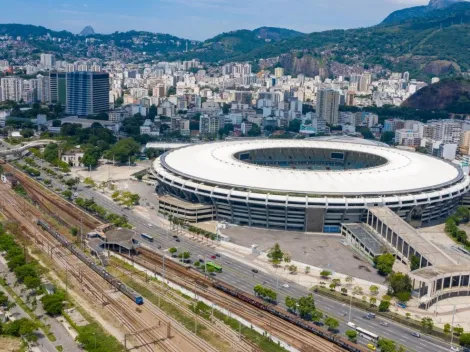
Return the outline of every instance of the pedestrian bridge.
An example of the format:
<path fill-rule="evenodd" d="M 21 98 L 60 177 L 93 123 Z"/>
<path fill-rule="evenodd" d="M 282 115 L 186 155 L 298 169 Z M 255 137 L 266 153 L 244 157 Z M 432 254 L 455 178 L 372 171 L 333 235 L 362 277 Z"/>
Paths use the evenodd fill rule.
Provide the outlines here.
<path fill-rule="evenodd" d="M 26 144 L 22 146 L 19 146 L 15 148 L 12 147 L 11 149 L 0 150 L 0 156 L 4 156 L 8 155 L 17 154 L 21 153 L 26 150 L 33 147 L 43 146 L 48 144 L 51 143 L 57 143 L 57 141 L 53 140 L 37 140 Z"/>

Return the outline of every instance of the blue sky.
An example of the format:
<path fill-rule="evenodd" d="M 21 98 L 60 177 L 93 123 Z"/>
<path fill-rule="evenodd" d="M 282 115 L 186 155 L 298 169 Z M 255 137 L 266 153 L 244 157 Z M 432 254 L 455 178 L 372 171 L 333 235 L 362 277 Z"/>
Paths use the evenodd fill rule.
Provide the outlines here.
<path fill-rule="evenodd" d="M 406 7 L 427 4 L 428 0 L 132 0 L 61 0 L 9 0 L 1 4 L 0 23 L 16 23 L 40 25 L 56 30 L 64 29 L 78 34 L 86 25 L 91 25 L 98 33 L 110 33 L 115 31 L 140 30 L 167 33 L 190 39 L 204 40 L 222 32 L 240 29 L 253 29 L 263 26 L 272 26 L 288 28 L 306 32 L 319 31 L 329 29 L 362 27 L 377 24 L 392 11 Z"/>

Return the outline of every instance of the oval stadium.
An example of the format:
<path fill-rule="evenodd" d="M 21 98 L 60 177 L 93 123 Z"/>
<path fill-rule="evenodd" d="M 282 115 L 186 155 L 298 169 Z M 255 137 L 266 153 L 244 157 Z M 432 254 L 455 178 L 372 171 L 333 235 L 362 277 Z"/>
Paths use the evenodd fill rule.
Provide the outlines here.
<path fill-rule="evenodd" d="M 306 140 L 286 140 L 266 139 L 229 141 L 192 145 L 169 151 L 154 161 L 152 175 L 158 182 L 157 191 L 161 198 L 172 199 L 180 203 L 168 205 L 179 209 L 187 220 L 198 221 L 193 211 L 208 214 L 208 218 L 227 221 L 235 224 L 275 229 L 317 232 L 340 232 L 340 223 L 357 222 L 364 220 L 367 207 L 387 206 L 405 220 L 415 226 L 433 223 L 445 219 L 461 201 L 469 189 L 469 178 L 457 165 L 426 155 L 385 146 L 379 143 L 319 139 Z"/>

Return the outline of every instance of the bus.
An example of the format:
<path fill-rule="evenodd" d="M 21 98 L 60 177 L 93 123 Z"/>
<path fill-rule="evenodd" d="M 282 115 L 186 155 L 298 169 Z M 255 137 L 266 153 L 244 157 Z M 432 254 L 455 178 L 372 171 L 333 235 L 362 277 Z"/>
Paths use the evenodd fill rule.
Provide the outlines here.
<path fill-rule="evenodd" d="M 149 241 L 149 242 L 153 242 L 154 241 L 153 237 L 152 237 L 145 233 L 142 233 L 141 236 L 143 238 Z"/>
<path fill-rule="evenodd" d="M 207 267 L 212 267 L 215 271 L 220 272 L 222 272 L 222 267 L 218 265 L 211 261 L 208 261 L 206 264 Z"/>
<path fill-rule="evenodd" d="M 379 336 L 378 335 L 364 329 L 357 326 L 356 331 L 360 334 L 358 335 L 368 340 L 377 342 L 379 338 Z"/>

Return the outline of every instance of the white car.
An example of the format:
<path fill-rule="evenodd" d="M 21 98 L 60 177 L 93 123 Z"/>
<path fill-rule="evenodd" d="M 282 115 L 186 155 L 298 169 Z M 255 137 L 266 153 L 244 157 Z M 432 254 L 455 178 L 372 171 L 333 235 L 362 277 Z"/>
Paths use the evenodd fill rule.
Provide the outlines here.
<path fill-rule="evenodd" d="M 450 351 L 457 352 L 461 351 L 459 350 L 461 349 L 457 346 L 451 346 L 450 349 Z"/>
<path fill-rule="evenodd" d="M 149 223 L 148 224 L 149 227 L 153 227 L 153 225 Z"/>
<path fill-rule="evenodd" d="M 282 287 L 287 288 L 289 288 L 289 285 L 287 284 L 283 284 Z"/>

